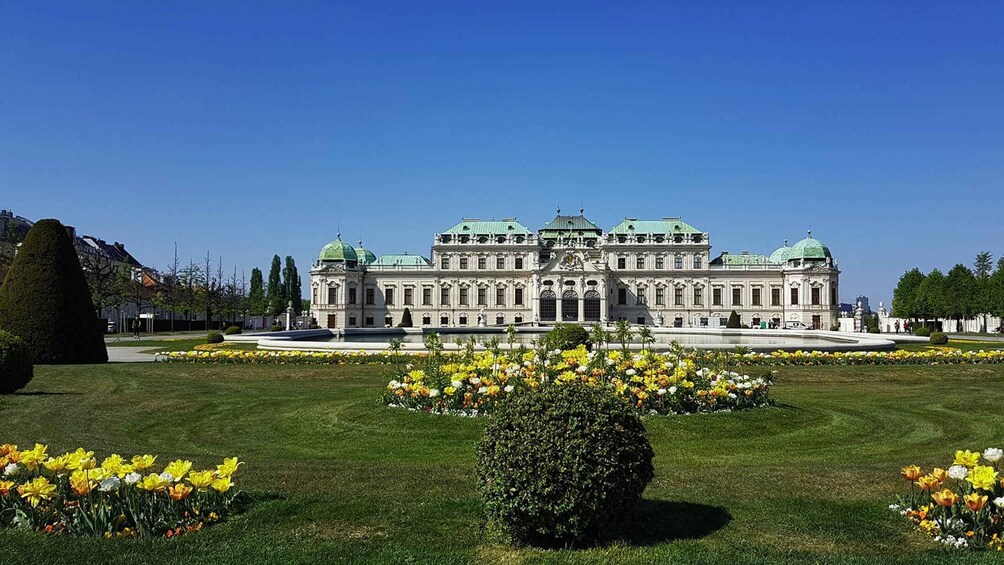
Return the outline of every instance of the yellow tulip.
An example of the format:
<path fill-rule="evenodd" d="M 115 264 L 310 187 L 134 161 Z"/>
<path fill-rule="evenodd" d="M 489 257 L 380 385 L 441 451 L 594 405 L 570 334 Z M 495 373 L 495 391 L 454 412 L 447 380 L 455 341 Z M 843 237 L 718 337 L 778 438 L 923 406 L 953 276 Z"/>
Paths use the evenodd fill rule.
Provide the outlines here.
<path fill-rule="evenodd" d="M 0 496 L 6 496 L 13 487 L 16 484 L 12 481 L 0 481 Z"/>
<path fill-rule="evenodd" d="M 949 507 L 953 506 L 959 499 L 958 495 L 948 489 L 943 489 L 942 491 L 933 493 L 932 497 L 936 503 L 942 506 Z"/>
<path fill-rule="evenodd" d="M 36 477 L 33 481 L 21 485 L 18 490 L 22 497 L 26 499 L 32 507 L 36 507 L 43 501 L 52 500 L 56 491 L 56 486 L 52 484 L 44 477 Z"/>
<path fill-rule="evenodd" d="M 981 496 L 973 493 L 964 497 L 964 500 L 967 507 L 974 512 L 979 512 L 985 505 L 989 497 L 985 495 Z"/>
<path fill-rule="evenodd" d="M 230 477 L 237 471 L 239 466 L 244 463 L 239 461 L 237 457 L 233 457 L 231 458 L 225 458 L 223 464 L 217 466 L 217 476 L 222 477 Z"/>
<path fill-rule="evenodd" d="M 972 452 L 969 450 L 961 451 L 963 450 L 956 450 L 954 464 L 961 465 L 971 468 L 978 464 L 980 457 L 980 452 Z"/>
<path fill-rule="evenodd" d="M 217 479 L 212 482 L 212 488 L 220 493 L 225 493 L 234 485 L 230 477 L 222 477 Z"/>
<path fill-rule="evenodd" d="M 171 474 L 175 481 L 180 481 L 189 471 L 192 467 L 192 461 L 183 460 L 178 459 L 168 464 L 165 468 L 165 472 Z"/>
<path fill-rule="evenodd" d="M 192 487 L 180 483 L 170 487 L 168 490 L 169 497 L 173 500 L 178 501 L 182 500 L 186 498 L 190 495 L 192 491 Z"/>
<path fill-rule="evenodd" d="M 151 473 L 143 478 L 137 485 L 141 489 L 153 492 L 160 492 L 167 488 L 171 483 L 165 480 L 159 475 L 155 473 Z"/>
<path fill-rule="evenodd" d="M 937 478 L 932 475 L 926 475 L 919 478 L 915 483 L 916 485 L 925 490 L 933 490 L 939 487 L 941 483 Z"/>
<path fill-rule="evenodd" d="M 965 479 L 972 484 L 974 488 L 981 489 L 989 491 L 993 489 L 998 475 L 994 468 L 989 466 L 982 466 L 976 465 L 971 471 Z"/>
<path fill-rule="evenodd" d="M 156 456 L 151 455 L 147 454 L 148 455 L 137 455 L 132 458 L 132 463 L 136 470 L 139 471 L 145 470 L 150 468 L 154 465 L 156 460 Z"/>
<path fill-rule="evenodd" d="M 191 484 L 198 489 L 203 490 L 210 487 L 215 479 L 216 478 L 214 472 L 209 470 L 194 472 L 189 473 L 187 480 Z"/>

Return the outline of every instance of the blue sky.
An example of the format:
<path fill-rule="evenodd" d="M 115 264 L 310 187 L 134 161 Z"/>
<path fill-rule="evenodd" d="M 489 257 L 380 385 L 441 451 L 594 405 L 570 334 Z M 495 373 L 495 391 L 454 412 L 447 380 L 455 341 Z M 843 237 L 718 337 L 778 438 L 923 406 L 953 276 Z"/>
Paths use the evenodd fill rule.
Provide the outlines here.
<path fill-rule="evenodd" d="M 948 267 L 985 249 L 1004 255 L 998 220 L 1004 199 L 1004 4 L 991 2 L 718 3 L 624 2 L 620 3 L 52 2 L 5 3 L 0 12 L 0 206 L 30 218 L 55 217 L 105 239 L 121 241 L 144 262 L 163 268 L 177 243 L 183 257 L 221 256 L 228 266 L 267 268 L 273 253 L 294 255 L 302 271 L 337 232 L 378 252 L 428 253 L 432 236 L 464 217 L 516 217 L 534 229 L 550 219 L 556 207 L 578 210 L 608 229 L 624 217 L 679 216 L 710 233 L 714 250 L 765 252 L 810 230 L 832 248 L 842 270 L 842 300 L 862 293 L 887 302 L 899 274 L 910 268 Z"/>

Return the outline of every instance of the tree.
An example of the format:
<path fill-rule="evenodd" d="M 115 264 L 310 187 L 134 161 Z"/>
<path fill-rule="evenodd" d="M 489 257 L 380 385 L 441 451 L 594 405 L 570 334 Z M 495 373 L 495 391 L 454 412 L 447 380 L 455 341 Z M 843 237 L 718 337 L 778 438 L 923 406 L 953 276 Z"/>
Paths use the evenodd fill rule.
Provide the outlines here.
<path fill-rule="evenodd" d="M 948 273 L 945 279 L 945 306 L 948 317 L 956 321 L 956 329 L 960 325 L 961 321 L 970 319 L 976 314 L 977 288 L 977 281 L 972 271 L 966 266 L 962 264 L 956 264 Z"/>
<path fill-rule="evenodd" d="M 184 308 L 188 322 L 188 330 L 191 331 L 191 326 L 192 316 L 200 302 L 201 291 L 204 283 L 204 276 L 200 267 L 190 260 L 189 266 L 183 269 L 180 274 L 179 284 L 180 296 L 179 304 Z"/>
<path fill-rule="evenodd" d="M 271 266 L 266 293 L 267 314 L 271 316 L 279 316 L 285 311 L 286 305 L 285 290 L 280 278 L 281 263 L 278 255 L 274 255 Z"/>
<path fill-rule="evenodd" d="M 293 315 L 299 316 L 302 306 L 302 295 L 301 284 L 295 262 L 291 256 L 285 256 L 285 266 L 282 272 L 283 278 L 283 287 L 285 290 L 285 298 L 282 311 L 284 312 L 288 306 L 289 302 L 292 302 L 292 309 Z"/>
<path fill-rule="evenodd" d="M 1004 257 L 998 258 L 996 269 L 993 274 L 989 277 L 987 288 L 988 311 L 992 315 L 999 318 L 1004 318 Z M 1004 331 L 1004 322 L 1001 327 L 996 328 L 999 331 Z"/>
<path fill-rule="evenodd" d="M 100 319 L 104 310 L 121 304 L 125 298 L 121 282 L 122 276 L 122 271 L 128 269 L 117 263 L 109 257 L 101 253 L 88 251 L 81 254 L 79 258 L 95 309 L 96 317 Z"/>
<path fill-rule="evenodd" d="M 181 298 L 181 294 L 178 280 L 180 272 L 180 267 L 177 250 L 177 244 L 175 241 L 173 259 L 170 265 L 166 276 L 162 282 L 163 286 L 162 291 L 158 296 L 159 303 L 169 312 L 171 317 L 170 326 L 170 331 L 174 333 L 175 327 L 175 318 L 180 306 Z"/>
<path fill-rule="evenodd" d="M 251 273 L 250 288 L 248 299 L 248 309 L 251 315 L 256 316 L 264 315 L 266 309 L 264 285 L 262 271 L 257 268 L 253 268 Z"/>
<path fill-rule="evenodd" d="M 893 295 L 892 305 L 893 313 L 898 317 L 909 319 L 915 319 L 921 316 L 918 301 L 918 290 L 926 277 L 918 268 L 914 268 L 901 276 Z"/>
<path fill-rule="evenodd" d="M 405 328 L 409 328 L 413 326 L 412 318 L 411 314 L 410 309 L 406 307 L 403 312 L 401 320 L 397 327 Z"/>
<path fill-rule="evenodd" d="M 986 333 L 988 322 L 987 317 L 991 307 L 990 278 L 993 267 L 992 257 L 991 253 L 987 251 L 979 252 L 974 261 L 974 271 L 977 287 L 974 307 L 976 315 L 982 315 L 982 321 L 980 331 Z"/>
<path fill-rule="evenodd" d="M 924 319 L 939 318 L 947 317 L 948 308 L 946 298 L 945 277 L 939 269 L 933 269 L 924 279 L 917 289 L 917 310 L 918 316 Z"/>
<path fill-rule="evenodd" d="M 4 284 L 0 289 L 0 328 L 22 338 L 32 353 L 37 364 L 103 363 L 108 359 L 103 337 L 103 327 L 99 327 L 89 289 L 73 243 L 65 228 L 58 220 L 44 219 L 34 224 L 12 263 Z"/>

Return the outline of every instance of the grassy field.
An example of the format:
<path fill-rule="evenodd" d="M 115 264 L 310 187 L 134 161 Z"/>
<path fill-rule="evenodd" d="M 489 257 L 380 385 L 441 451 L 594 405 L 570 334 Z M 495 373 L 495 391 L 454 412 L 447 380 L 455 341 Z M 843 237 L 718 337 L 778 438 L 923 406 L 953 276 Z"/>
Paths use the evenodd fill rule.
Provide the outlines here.
<path fill-rule="evenodd" d="M 171 338 L 152 340 L 140 340 L 124 339 L 120 341 L 105 342 L 107 347 L 143 347 L 148 348 L 142 352 L 146 352 L 153 353 L 165 351 L 187 351 L 192 350 L 198 345 L 202 345 L 207 343 L 205 335 L 197 337 Z M 256 343 L 227 342 L 225 348 L 230 349 L 239 349 L 252 350 L 258 348 Z"/>
<path fill-rule="evenodd" d="M 896 348 L 912 351 L 923 351 L 938 347 L 947 347 L 967 351 L 995 350 L 1004 348 L 1004 342 L 989 342 L 974 340 L 963 340 L 951 339 L 948 344 L 941 346 L 936 346 L 925 343 L 899 343 Z"/>
<path fill-rule="evenodd" d="M 576 551 L 518 550 L 486 543 L 480 531 L 480 510 L 473 473 L 474 447 L 484 425 L 482 420 L 435 416 L 384 408 L 378 399 L 389 369 L 379 366 L 228 366 L 140 364 L 72 367 L 38 367 L 36 379 L 20 394 L 0 398 L 0 441 L 49 443 L 53 451 L 85 446 L 104 454 L 160 453 L 162 460 L 185 456 L 204 466 L 234 454 L 247 462 L 238 478 L 240 486 L 253 492 L 257 502 L 249 512 L 198 534 L 171 540 L 92 540 L 0 531 L 0 563 L 212 563 L 233 562 L 256 563 L 657 563 L 1001 563 L 1004 555 L 949 552 L 914 531 L 886 507 L 903 486 L 897 470 L 908 463 L 945 465 L 955 448 L 981 448 L 1004 443 L 1004 367 L 980 366 L 785 368 L 776 378 L 777 407 L 753 412 L 646 419 L 656 458 L 656 478 L 646 492 L 642 518 L 629 537 L 609 547 Z"/>

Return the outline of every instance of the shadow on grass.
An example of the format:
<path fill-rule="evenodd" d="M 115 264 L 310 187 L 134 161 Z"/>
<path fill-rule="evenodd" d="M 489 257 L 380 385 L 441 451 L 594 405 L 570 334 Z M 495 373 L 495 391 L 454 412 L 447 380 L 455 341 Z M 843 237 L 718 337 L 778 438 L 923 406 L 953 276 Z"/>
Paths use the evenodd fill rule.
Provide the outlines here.
<path fill-rule="evenodd" d="M 689 540 L 703 538 L 723 528 L 731 522 L 732 516 L 724 508 L 694 503 L 643 499 L 638 507 L 635 520 L 620 540 L 631 546 L 649 546 L 679 540 Z"/>
<path fill-rule="evenodd" d="M 51 396 L 74 395 L 79 395 L 83 393 L 78 392 L 58 392 L 36 391 L 19 391 L 12 394 L 16 396 Z"/>

